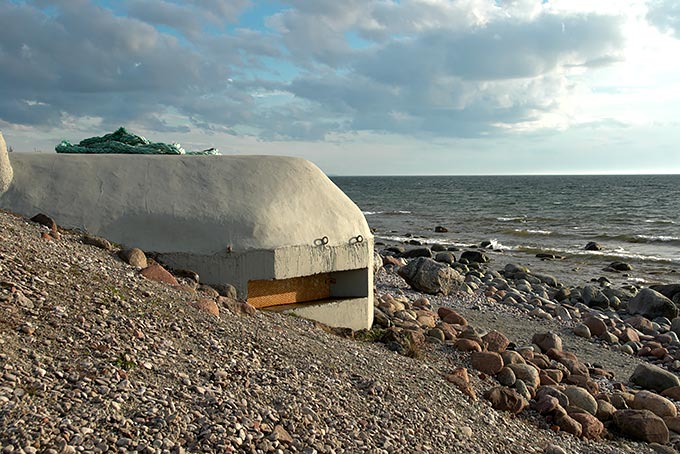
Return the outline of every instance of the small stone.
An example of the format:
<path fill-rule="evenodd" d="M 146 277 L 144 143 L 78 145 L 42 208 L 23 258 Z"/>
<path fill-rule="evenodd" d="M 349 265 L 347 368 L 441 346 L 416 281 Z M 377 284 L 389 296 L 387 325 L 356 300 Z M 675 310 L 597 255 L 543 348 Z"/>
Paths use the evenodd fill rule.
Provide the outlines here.
<path fill-rule="evenodd" d="M 208 313 L 214 316 L 219 318 L 220 314 L 219 308 L 216 302 L 212 299 L 202 298 L 191 303 L 193 306 L 200 310 Z"/>
<path fill-rule="evenodd" d="M 83 244 L 91 245 L 107 251 L 113 251 L 113 246 L 107 239 L 93 235 L 85 234 L 82 238 Z"/>
<path fill-rule="evenodd" d="M 293 440 L 291 436 L 282 425 L 276 425 L 271 433 L 270 432 L 269 438 L 270 440 L 277 441 L 284 443 L 289 444 L 293 442 Z"/>
<path fill-rule="evenodd" d="M 532 408 L 538 412 L 543 415 L 546 414 L 551 413 L 557 409 L 559 405 L 559 402 L 557 398 L 544 394 L 540 399 L 536 400 Z"/>
<path fill-rule="evenodd" d="M 238 297 L 238 293 L 236 287 L 230 284 L 212 284 L 211 287 L 218 292 L 219 296 L 228 298 L 237 299 Z"/>
<path fill-rule="evenodd" d="M 516 377 L 513 371 L 508 367 L 504 367 L 496 374 L 496 378 L 500 384 L 510 387 L 514 385 L 516 381 Z"/>
<path fill-rule="evenodd" d="M 467 326 L 468 322 L 465 318 L 452 309 L 445 307 L 440 307 L 437 312 L 438 315 L 442 321 L 446 323 L 459 325 L 463 326 Z"/>
<path fill-rule="evenodd" d="M 585 413 L 576 413 L 570 415 L 573 419 L 580 423 L 582 427 L 582 437 L 590 439 L 599 439 L 604 429 L 603 423 L 599 421 L 596 417 L 591 414 Z"/>
<path fill-rule="evenodd" d="M 515 390 L 504 387 L 495 387 L 488 390 L 484 393 L 484 397 L 489 400 L 493 408 L 497 410 L 510 412 L 514 414 L 517 414 L 524 410 L 528 405 L 528 403 L 526 399 L 518 394 Z"/>
<path fill-rule="evenodd" d="M 491 331 L 482 337 L 483 342 L 487 344 L 487 350 L 491 352 L 503 353 L 507 348 L 510 342 L 508 338 L 504 334 L 494 330 L 495 331 Z"/>
<path fill-rule="evenodd" d="M 676 386 L 667 389 L 662 392 L 661 395 L 668 398 L 676 401 L 680 401 L 680 386 Z"/>
<path fill-rule="evenodd" d="M 175 277 L 160 265 L 156 263 L 154 263 L 140 271 L 140 274 L 147 279 L 154 281 L 160 282 L 175 286 L 179 284 L 178 283 Z"/>
<path fill-rule="evenodd" d="M 592 415 L 596 415 L 598 406 L 597 402 L 593 396 L 584 389 L 576 386 L 568 386 L 563 392 L 569 399 L 570 404 L 586 411 Z"/>
<path fill-rule="evenodd" d="M 553 349 L 560 351 L 562 350 L 562 339 L 556 334 L 552 332 L 547 332 L 543 333 L 537 333 L 532 336 L 532 342 L 540 347 L 543 352 L 547 352 L 548 350 Z"/>
<path fill-rule="evenodd" d="M 617 410 L 612 404 L 606 401 L 601 399 L 597 399 L 598 406 L 596 416 L 599 420 L 604 421 L 608 421 L 612 419 L 614 414 Z"/>
<path fill-rule="evenodd" d="M 235 315 L 245 315 L 254 316 L 257 312 L 256 308 L 249 304 L 249 303 L 226 297 L 218 297 L 218 301 L 219 305 L 225 307 Z"/>
<path fill-rule="evenodd" d="M 582 428 L 581 424 L 570 416 L 566 414 L 562 414 L 556 418 L 556 422 L 560 429 L 565 432 L 569 433 L 577 437 L 580 437 L 582 433 Z"/>
<path fill-rule="evenodd" d="M 131 248 L 127 249 L 122 249 L 118 254 L 121 259 L 132 266 L 139 268 L 145 268 L 148 266 L 147 259 L 145 253 L 141 249 L 137 248 Z"/>
<path fill-rule="evenodd" d="M 662 418 L 669 417 L 673 417 L 677 416 L 677 410 L 674 404 L 670 400 L 655 393 L 643 390 L 637 393 L 633 401 L 632 408 L 642 410 L 648 410 L 652 412 L 656 415 Z"/>
<path fill-rule="evenodd" d="M 474 368 L 488 375 L 494 375 L 500 371 L 503 367 L 503 361 L 501 355 L 495 352 L 490 352 L 473 352 L 471 356 L 471 363 Z"/>
<path fill-rule="evenodd" d="M 567 454 L 565 450 L 561 447 L 557 445 L 551 444 L 549 446 L 548 444 L 544 450 L 544 454 Z"/>
<path fill-rule="evenodd" d="M 605 324 L 601 319 L 592 316 L 584 319 L 583 324 L 587 326 L 591 334 L 598 337 L 602 336 L 607 330 L 607 326 Z"/>
<path fill-rule="evenodd" d="M 45 226 L 52 231 L 57 231 L 57 225 L 55 221 L 50 217 L 42 213 L 39 213 L 31 218 L 30 220 Z"/>
<path fill-rule="evenodd" d="M 454 346 L 457 350 L 465 352 L 481 352 L 482 349 L 479 343 L 473 340 L 469 339 L 459 339 L 455 342 Z"/>
<path fill-rule="evenodd" d="M 539 388 L 540 382 L 540 378 L 537 369 L 533 366 L 526 364 L 509 364 L 508 366 L 515 374 L 516 378 L 522 380 L 528 386 L 530 386 L 535 389 Z"/>
<path fill-rule="evenodd" d="M 588 339 L 591 337 L 591 332 L 589 328 L 586 324 L 582 323 L 578 323 L 573 329 L 574 334 L 580 337 L 582 337 Z"/>

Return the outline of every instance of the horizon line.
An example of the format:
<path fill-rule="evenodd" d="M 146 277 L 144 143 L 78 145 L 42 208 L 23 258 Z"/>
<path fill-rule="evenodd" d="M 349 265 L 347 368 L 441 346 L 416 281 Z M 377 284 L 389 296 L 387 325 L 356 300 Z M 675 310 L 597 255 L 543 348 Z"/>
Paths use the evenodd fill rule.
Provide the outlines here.
<path fill-rule="evenodd" d="M 375 174 L 371 175 L 367 174 L 339 174 L 327 173 L 327 177 L 498 177 L 521 176 L 680 176 L 680 171 L 668 173 L 658 173 L 654 172 L 646 173 L 520 173 L 478 174 L 474 173 L 468 174 Z"/>

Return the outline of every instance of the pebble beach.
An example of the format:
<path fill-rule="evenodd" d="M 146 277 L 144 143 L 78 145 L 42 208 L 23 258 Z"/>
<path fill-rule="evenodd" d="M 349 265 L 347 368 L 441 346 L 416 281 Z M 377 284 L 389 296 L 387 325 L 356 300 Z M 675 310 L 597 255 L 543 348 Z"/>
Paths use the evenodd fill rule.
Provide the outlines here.
<path fill-rule="evenodd" d="M 666 436 L 626 432 L 613 416 L 631 409 L 673 428 L 678 408 L 673 396 L 629 380 L 639 366 L 657 368 L 674 376 L 678 343 L 670 320 L 631 319 L 623 299 L 619 308 L 593 308 L 582 302 L 583 290 L 573 289 L 568 300 L 555 301 L 557 288 L 536 279 L 531 270 L 517 280 L 491 260 L 485 263 L 462 260 L 459 252 L 452 263 L 435 262 L 433 258 L 402 258 L 380 248 L 376 271 L 376 321 L 372 330 L 353 332 L 271 312 L 260 311 L 184 276 L 166 276 L 158 264 L 130 265 L 130 256 L 104 240 L 96 241 L 74 232 L 48 227 L 8 213 L 0 213 L 0 443 L 3 453 L 143 452 L 148 453 L 210 452 L 395 453 L 399 452 L 506 453 L 634 453 L 674 452 L 680 436 L 666 427 Z M 438 292 L 423 291 L 403 277 L 405 265 L 427 259 L 443 266 L 454 279 L 438 281 L 448 287 Z M 601 320 L 609 337 L 587 335 L 576 327 L 591 324 L 590 318 Z M 489 365 L 498 359 L 515 374 L 514 382 Z M 642 407 L 646 391 L 664 417 Z M 654 356 L 651 347 L 665 349 L 665 355 Z M 589 409 L 577 397 L 597 406 Z"/>

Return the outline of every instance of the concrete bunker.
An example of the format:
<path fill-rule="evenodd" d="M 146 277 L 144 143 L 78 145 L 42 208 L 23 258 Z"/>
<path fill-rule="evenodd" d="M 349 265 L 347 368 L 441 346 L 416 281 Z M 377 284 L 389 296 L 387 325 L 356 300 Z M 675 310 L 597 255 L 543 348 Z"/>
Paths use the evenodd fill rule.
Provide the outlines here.
<path fill-rule="evenodd" d="M 49 214 L 63 227 L 81 229 L 124 245 L 155 252 L 162 261 L 172 267 L 190 269 L 198 273 L 202 282 L 211 284 L 230 283 L 236 287 L 240 296 L 256 307 L 292 313 L 331 325 L 355 329 L 370 328 L 373 316 L 373 237 L 360 209 L 313 164 L 301 158 L 263 156 L 72 155 L 13 153 L 10 158 L 0 133 L 0 207 L 27 216 L 43 212 Z"/>

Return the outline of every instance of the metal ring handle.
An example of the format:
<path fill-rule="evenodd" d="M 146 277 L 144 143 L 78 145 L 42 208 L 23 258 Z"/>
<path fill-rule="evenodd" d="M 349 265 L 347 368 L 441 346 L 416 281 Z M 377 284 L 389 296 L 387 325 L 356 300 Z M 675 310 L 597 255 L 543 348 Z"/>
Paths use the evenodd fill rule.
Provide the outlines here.
<path fill-rule="evenodd" d="M 323 238 L 315 239 L 314 241 L 314 245 L 316 246 L 320 246 L 327 245 L 329 241 L 328 237 L 326 236 L 321 237 Z"/>

